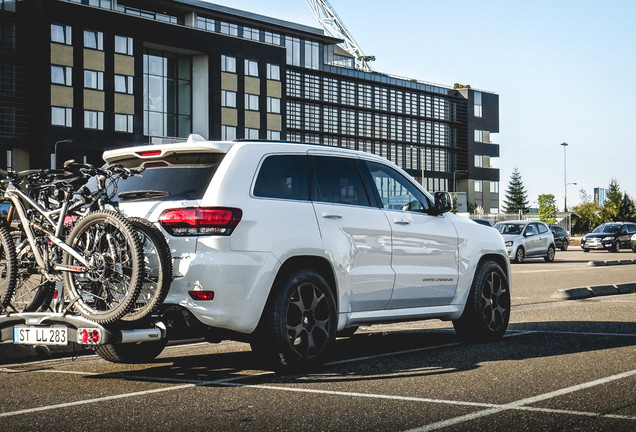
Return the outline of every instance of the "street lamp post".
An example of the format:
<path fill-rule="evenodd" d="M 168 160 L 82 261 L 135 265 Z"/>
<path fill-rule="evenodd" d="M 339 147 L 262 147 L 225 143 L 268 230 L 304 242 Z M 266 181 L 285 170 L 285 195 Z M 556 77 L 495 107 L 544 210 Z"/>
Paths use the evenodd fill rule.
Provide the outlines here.
<path fill-rule="evenodd" d="M 564 212 L 567 212 L 567 189 L 566 160 L 566 148 L 568 144 L 564 142 L 559 145 L 563 146 L 564 152 Z"/>

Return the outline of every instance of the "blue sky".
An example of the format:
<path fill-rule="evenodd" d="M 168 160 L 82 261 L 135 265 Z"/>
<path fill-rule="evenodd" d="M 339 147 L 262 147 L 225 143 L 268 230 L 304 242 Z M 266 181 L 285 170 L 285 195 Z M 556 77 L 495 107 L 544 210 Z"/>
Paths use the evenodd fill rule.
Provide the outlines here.
<path fill-rule="evenodd" d="M 636 0 L 531 0 L 394 0 L 390 2 L 367 0 L 330 0 L 331 4 L 366 55 L 377 56 L 372 66 L 379 71 L 450 86 L 457 82 L 498 94 L 500 103 L 500 133 L 493 135 L 492 140 L 500 145 L 500 157 L 493 164 L 500 169 L 502 199 L 514 167 L 519 168 L 531 205 L 542 194 L 554 193 L 559 208 L 563 208 L 564 188 L 563 170 L 564 160 L 562 142 L 567 142 L 567 181 L 578 184 L 568 186 L 568 202 L 571 206 L 579 203 L 579 188 L 591 195 L 595 187 L 607 187 L 614 178 L 622 190 L 636 200 Z M 220 0 L 211 2 L 307 25 L 319 27 L 304 0 Z"/>

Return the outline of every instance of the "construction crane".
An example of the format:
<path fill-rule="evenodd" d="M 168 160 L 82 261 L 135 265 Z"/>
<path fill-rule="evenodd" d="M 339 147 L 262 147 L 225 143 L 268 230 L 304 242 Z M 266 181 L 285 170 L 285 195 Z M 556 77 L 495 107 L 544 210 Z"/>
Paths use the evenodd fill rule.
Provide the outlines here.
<path fill-rule="evenodd" d="M 369 64 L 369 62 L 375 60 L 375 56 L 366 56 L 357 44 L 333 8 L 327 0 L 305 0 L 313 14 L 325 33 L 329 36 L 344 40 L 338 45 L 354 57 L 355 63 L 355 68 L 367 72 L 374 72 L 374 70 Z"/>

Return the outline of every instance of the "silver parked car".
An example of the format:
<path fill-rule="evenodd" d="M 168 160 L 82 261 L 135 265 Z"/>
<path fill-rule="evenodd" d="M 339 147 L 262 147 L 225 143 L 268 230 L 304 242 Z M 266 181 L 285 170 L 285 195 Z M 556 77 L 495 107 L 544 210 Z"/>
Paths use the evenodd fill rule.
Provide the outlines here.
<path fill-rule="evenodd" d="M 522 263 L 526 258 L 535 257 L 543 257 L 546 262 L 552 262 L 555 258 L 555 245 L 553 235 L 547 225 L 542 222 L 536 221 L 526 221 L 519 220 L 515 221 L 507 221 L 498 223 L 493 227 L 498 230 L 504 239 L 506 248 L 510 259 L 515 262 Z"/>

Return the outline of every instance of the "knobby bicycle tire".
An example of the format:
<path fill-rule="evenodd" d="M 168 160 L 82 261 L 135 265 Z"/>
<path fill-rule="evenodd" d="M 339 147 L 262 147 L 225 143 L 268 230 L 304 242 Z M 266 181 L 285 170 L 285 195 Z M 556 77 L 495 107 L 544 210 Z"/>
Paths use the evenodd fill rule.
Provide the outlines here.
<path fill-rule="evenodd" d="M 28 244 L 22 249 L 17 245 L 16 252 L 17 272 L 15 289 L 7 308 L 17 312 L 35 312 L 47 310 L 53 297 L 55 290 L 55 283 L 46 278 L 37 264 L 30 244 Z M 24 234 L 23 230 L 14 230 L 11 234 L 14 245 L 20 244 Z"/>
<path fill-rule="evenodd" d="M 17 261 L 15 247 L 8 229 L 4 226 L 0 226 L 0 305 L 3 310 L 9 305 L 16 286 L 17 266 Z"/>
<path fill-rule="evenodd" d="M 82 273 L 64 272 L 64 284 L 69 300 L 77 312 L 84 317 L 102 324 L 112 323 L 125 315 L 134 304 L 139 294 L 143 280 L 143 258 L 139 239 L 130 222 L 114 211 L 101 210 L 89 213 L 76 224 L 69 234 L 66 243 L 84 256 L 90 262 L 87 271 Z M 81 263 L 65 250 L 63 257 L 63 265 L 83 267 Z"/>
<path fill-rule="evenodd" d="M 172 280 L 172 259 L 170 249 L 164 235 L 151 222 L 142 218 L 133 217 L 128 218 L 139 238 L 144 258 L 144 266 L 142 286 L 140 293 L 133 305 L 131 311 L 122 317 L 122 321 L 132 322 L 141 320 L 158 311 L 158 307 L 166 299 Z"/>

